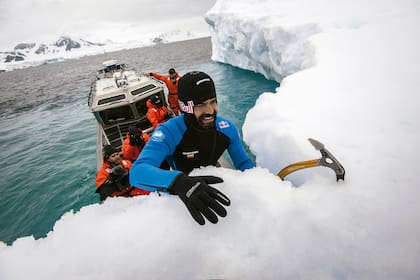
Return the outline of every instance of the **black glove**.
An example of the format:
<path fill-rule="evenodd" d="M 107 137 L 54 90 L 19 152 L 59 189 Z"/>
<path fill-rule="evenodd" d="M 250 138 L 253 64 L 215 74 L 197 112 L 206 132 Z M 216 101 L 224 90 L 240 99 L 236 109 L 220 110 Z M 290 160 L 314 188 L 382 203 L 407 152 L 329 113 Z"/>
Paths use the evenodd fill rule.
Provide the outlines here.
<path fill-rule="evenodd" d="M 118 165 L 112 168 L 112 173 L 111 173 L 109 178 L 111 181 L 111 182 L 115 184 L 116 188 L 120 191 L 124 190 L 125 189 L 129 186 L 129 180 L 128 171 L 127 171 L 120 165 Z"/>
<path fill-rule="evenodd" d="M 111 173 L 112 176 L 116 178 L 120 177 L 126 173 L 126 172 L 122 166 L 118 165 L 114 167 L 113 166 Z"/>
<path fill-rule="evenodd" d="M 141 147 L 144 147 L 145 143 L 144 139 L 142 137 L 140 132 L 137 128 L 137 127 L 130 126 L 129 129 L 130 140 L 129 143 L 132 146 L 137 145 Z"/>
<path fill-rule="evenodd" d="M 100 187 L 96 189 L 96 193 L 100 193 L 100 200 L 102 201 L 111 196 L 115 196 L 115 194 L 122 195 L 128 191 L 129 184 L 129 180 L 128 173 L 122 166 L 118 165 L 113 167 L 109 176 L 108 180 L 105 181 Z"/>
<path fill-rule="evenodd" d="M 204 226 L 205 222 L 203 215 L 212 223 L 217 223 L 218 221 L 216 214 L 224 218 L 227 214 L 225 209 L 221 204 L 228 206 L 230 205 L 230 199 L 216 189 L 207 184 L 214 184 L 224 182 L 221 178 L 213 176 L 188 176 L 184 174 L 180 174 L 168 190 L 172 194 L 178 195 L 186 206 L 190 213 L 197 223 Z"/>
<path fill-rule="evenodd" d="M 142 147 L 144 147 L 145 143 L 144 139 L 138 134 L 131 136 L 131 133 L 130 135 L 130 139 L 129 143 L 131 146 L 135 146 L 136 145 Z"/>

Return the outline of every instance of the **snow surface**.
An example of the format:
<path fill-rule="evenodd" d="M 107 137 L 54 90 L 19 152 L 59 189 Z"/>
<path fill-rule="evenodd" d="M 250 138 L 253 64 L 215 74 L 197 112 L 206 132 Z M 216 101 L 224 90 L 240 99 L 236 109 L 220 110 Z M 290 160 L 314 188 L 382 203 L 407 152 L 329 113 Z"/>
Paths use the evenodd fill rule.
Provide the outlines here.
<path fill-rule="evenodd" d="M 0 279 L 7 279 L 72 279 L 338 279 L 420 279 L 420 237 L 420 209 L 417 176 L 420 172 L 420 159 L 415 145 L 420 142 L 419 102 L 417 69 L 420 62 L 420 41 L 418 32 L 420 9 L 419 1 L 396 1 L 268 0 L 220 0 L 205 16 L 212 29 L 213 59 L 260 72 L 276 80 L 286 75 L 276 93 L 263 93 L 247 116 L 243 131 L 245 140 L 256 155 L 258 168 L 242 172 L 212 167 L 196 170 L 194 174 L 210 174 L 222 177 L 225 182 L 216 186 L 233 200 L 227 215 L 216 224 L 196 225 L 177 196 L 146 197 L 109 199 L 102 205 L 90 205 L 75 213 L 65 213 L 46 238 L 35 240 L 31 237 L 20 238 L 12 246 L 0 245 Z M 283 181 L 274 175 L 286 165 L 298 161 L 319 158 L 320 154 L 306 141 L 309 137 L 318 139 L 339 159 L 346 169 L 346 181 L 337 183 L 331 170 L 319 167 L 296 172 Z"/>

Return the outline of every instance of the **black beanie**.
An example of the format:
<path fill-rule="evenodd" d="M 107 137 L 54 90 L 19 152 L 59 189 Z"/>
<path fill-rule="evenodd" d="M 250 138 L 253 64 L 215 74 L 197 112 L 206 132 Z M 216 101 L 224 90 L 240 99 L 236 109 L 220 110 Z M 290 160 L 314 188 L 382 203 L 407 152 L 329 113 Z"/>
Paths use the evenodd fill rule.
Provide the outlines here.
<path fill-rule="evenodd" d="M 159 108 L 163 106 L 163 103 L 160 96 L 158 95 L 154 95 L 150 97 L 150 100 L 152 104 Z"/>
<path fill-rule="evenodd" d="M 110 145 L 105 145 L 103 148 L 103 155 L 105 159 L 107 159 L 114 153 L 119 152 L 118 150 Z"/>
<path fill-rule="evenodd" d="M 216 98 L 216 92 L 214 83 L 210 76 L 203 72 L 197 71 L 188 72 L 179 79 L 178 90 L 178 96 L 179 106 L 180 110 L 186 113 L 193 114 L 194 105 L 202 103 L 209 99 Z"/>

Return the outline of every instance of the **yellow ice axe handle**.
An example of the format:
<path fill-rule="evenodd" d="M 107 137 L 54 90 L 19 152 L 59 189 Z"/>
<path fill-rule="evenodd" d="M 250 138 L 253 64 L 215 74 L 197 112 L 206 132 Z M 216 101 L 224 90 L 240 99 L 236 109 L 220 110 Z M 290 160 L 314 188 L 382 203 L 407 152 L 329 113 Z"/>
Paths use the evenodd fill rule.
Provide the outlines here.
<path fill-rule="evenodd" d="M 296 171 L 307 168 L 319 166 L 319 160 L 315 159 L 317 160 L 311 160 L 298 162 L 287 166 L 278 172 L 277 176 L 278 176 L 283 180 L 288 175 Z"/>

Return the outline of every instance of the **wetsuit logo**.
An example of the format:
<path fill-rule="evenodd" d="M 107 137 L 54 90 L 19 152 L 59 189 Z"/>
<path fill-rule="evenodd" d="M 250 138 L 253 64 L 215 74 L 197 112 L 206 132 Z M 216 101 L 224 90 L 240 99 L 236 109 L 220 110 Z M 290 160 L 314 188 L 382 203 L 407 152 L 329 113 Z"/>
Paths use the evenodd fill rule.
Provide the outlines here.
<path fill-rule="evenodd" d="M 195 157 L 195 155 L 199 153 L 199 151 L 185 151 L 187 152 L 182 152 L 182 155 L 186 156 L 186 158 L 190 158 L 191 159 Z"/>
<path fill-rule="evenodd" d="M 155 131 L 152 135 L 151 140 L 159 142 L 162 142 L 163 141 L 165 137 L 164 133 L 160 130 L 155 130 Z"/>
<path fill-rule="evenodd" d="M 223 129 L 224 128 L 228 128 L 229 127 L 229 123 L 223 120 L 218 123 L 219 124 L 219 128 Z"/>

